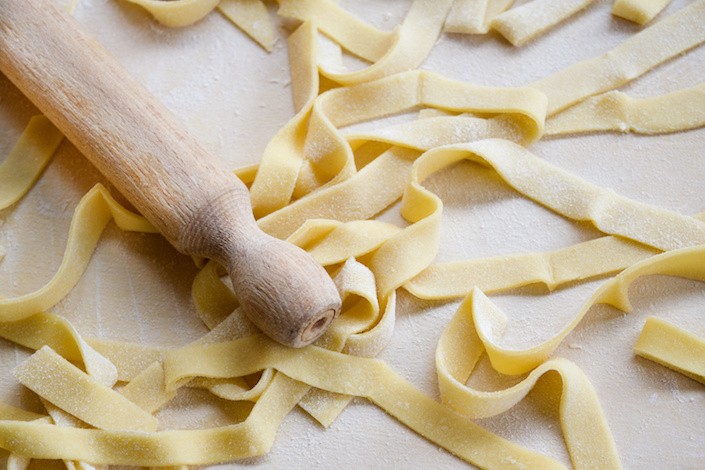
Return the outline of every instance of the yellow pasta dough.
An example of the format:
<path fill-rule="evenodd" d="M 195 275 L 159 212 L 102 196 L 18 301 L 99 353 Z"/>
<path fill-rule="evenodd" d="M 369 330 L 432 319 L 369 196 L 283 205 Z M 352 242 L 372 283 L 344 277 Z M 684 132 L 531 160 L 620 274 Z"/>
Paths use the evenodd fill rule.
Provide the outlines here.
<path fill-rule="evenodd" d="M 525 87 L 505 88 L 472 85 L 417 68 L 428 55 L 443 29 L 466 33 L 484 33 L 491 26 L 516 44 L 523 43 L 592 2 L 583 1 L 530 2 L 513 9 L 507 0 L 414 1 L 401 25 L 389 33 L 369 25 L 330 0 L 280 1 L 280 15 L 304 22 L 288 37 L 295 115 L 270 141 L 259 164 L 236 172 L 252 189 L 253 208 L 263 231 L 303 247 L 329 271 L 345 303 L 340 317 L 316 344 L 300 350 L 287 349 L 260 335 L 241 310 L 217 263 L 201 261 L 191 289 L 195 307 L 209 332 L 185 346 L 175 348 L 82 337 L 74 325 L 51 310 L 78 284 L 107 225 L 113 220 L 121 230 L 151 233 L 156 231 L 144 218 L 122 207 L 100 183 L 92 188 L 76 206 L 62 263 L 51 281 L 35 292 L 0 300 L 0 336 L 37 351 L 14 370 L 18 381 L 41 398 L 48 417 L 0 403 L 0 447 L 12 452 L 7 468 L 26 469 L 32 458 L 64 460 L 66 468 L 90 468 L 94 465 L 129 465 L 183 468 L 263 455 L 270 450 L 282 421 L 297 405 L 324 426 L 330 426 L 355 396 L 366 398 L 421 436 L 468 462 L 483 468 L 564 468 L 557 460 L 486 430 L 472 420 L 504 414 L 523 400 L 545 373 L 561 375 L 559 418 L 569 458 L 575 468 L 621 468 L 620 457 L 597 394 L 586 374 L 575 363 L 552 354 L 595 303 L 605 303 L 629 312 L 628 287 L 638 277 L 658 273 L 705 281 L 705 224 L 701 215 L 693 217 L 632 200 L 561 169 L 526 149 L 543 135 L 614 130 L 653 133 L 675 132 L 703 126 L 702 85 L 653 98 L 633 99 L 614 89 L 704 41 L 705 0 L 697 1 L 634 36 L 605 55 L 576 64 Z M 554 250 L 436 264 L 444 205 L 440 198 L 422 184 L 435 173 L 465 159 L 491 169 L 516 192 L 572 220 L 590 222 L 607 236 Z M 420 298 L 441 299 L 466 296 L 440 338 L 435 356 L 440 402 L 422 392 L 376 356 L 393 338 L 399 287 Z M 485 294 L 543 282 L 549 288 L 621 272 L 600 287 L 561 331 L 539 345 L 519 350 L 498 345 L 508 318 Z M 167 26 L 185 26 L 199 20 L 216 7 L 269 51 L 276 40 L 265 5 L 258 1 L 129 0 L 143 6 Z M 40 175 L 62 137 L 44 117 L 34 118 L 9 157 L 0 167 L 0 209 L 17 202 Z M 219 400 L 251 403 L 252 410 L 242 422 L 203 429 L 164 430 L 156 414 L 187 388 L 204 390 Z M 636 345 L 636 353 L 703 382 L 703 340 L 658 319 L 649 319 Z M 529 374 L 510 388 L 488 392 L 466 384 L 484 352 L 499 374 Z M 422 109 L 415 120 L 382 128 L 346 131 L 343 127 Z M 404 227 L 372 219 L 400 199 Z M 338 60 L 342 49 L 370 63 L 367 68 L 348 72 Z M 334 41 L 332 48 L 320 42 L 321 32 Z M 661 38 L 676 32 L 665 46 Z"/>
<path fill-rule="evenodd" d="M 667 6 L 670 0 L 642 0 L 638 1 L 632 0 L 615 0 L 613 5 L 612 12 L 615 15 L 640 24 L 644 24 L 650 21 Z"/>

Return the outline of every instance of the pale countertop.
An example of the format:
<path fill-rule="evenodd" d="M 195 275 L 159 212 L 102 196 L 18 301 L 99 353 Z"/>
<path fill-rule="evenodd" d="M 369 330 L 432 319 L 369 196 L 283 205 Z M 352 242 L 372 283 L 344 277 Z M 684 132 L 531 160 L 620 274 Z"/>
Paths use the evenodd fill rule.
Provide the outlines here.
<path fill-rule="evenodd" d="M 155 24 L 142 9 L 118 0 L 81 0 L 74 16 L 139 80 L 172 109 L 203 142 L 233 168 L 257 162 L 268 140 L 293 115 L 285 40 L 282 36 L 269 55 L 216 12 L 192 27 L 173 31 Z M 705 460 L 705 387 L 697 382 L 633 355 L 632 348 L 647 315 L 657 315 L 704 338 L 705 284 L 656 276 L 637 281 L 630 292 L 635 311 L 628 315 L 606 306 L 594 307 L 556 353 L 577 363 L 589 377 L 598 392 L 625 469 L 702 468 Z M 167 346 L 183 345 L 205 333 L 190 300 L 190 283 L 196 271 L 190 258 L 176 254 L 159 236 L 123 233 L 110 225 L 80 283 L 53 311 L 68 317 L 83 335 Z M 663 136 L 605 134 L 541 140 L 531 150 L 551 163 L 633 199 L 688 214 L 705 211 L 705 129 Z M 431 178 L 425 186 L 440 195 L 445 205 L 439 261 L 558 248 L 599 236 L 595 229 L 566 220 L 516 194 L 489 171 L 466 162 Z M 420 437 L 365 400 L 356 400 L 329 429 L 323 429 L 301 411 L 294 411 L 282 424 L 272 451 L 264 457 L 214 468 L 468 468 L 467 464 Z M 422 67 L 479 85 L 522 86 L 575 62 L 607 51 L 640 28 L 610 15 L 611 1 L 600 1 L 546 35 L 517 50 L 495 34 L 478 37 L 444 34 Z M 38 289 L 52 276 L 61 261 L 72 212 L 82 195 L 102 177 L 65 141 L 35 188 L 17 205 L 0 213 L 0 245 L 7 253 L 0 265 L 0 295 L 10 297 Z M 433 355 L 438 338 L 460 301 L 427 303 L 400 290 L 395 336 L 380 357 L 427 394 L 438 396 Z M 550 294 L 538 286 L 492 297 L 510 318 L 506 343 L 524 347 L 551 336 L 574 315 L 602 281 L 598 280 L 559 290 Z M 480 424 L 516 442 L 569 463 L 557 418 L 557 397 L 534 392 L 514 409 Z M 650 96 L 697 84 L 705 75 L 705 48 L 701 47 L 659 68 L 624 89 L 636 96 Z M 0 75 L 0 160 L 7 154 L 35 109 Z M 177 428 L 227 424 L 227 412 L 200 405 L 195 397 L 184 397 L 160 412 L 163 423 Z M 18 386 L 10 371 L 29 353 L 0 341 L 0 400 L 30 409 L 38 404 Z M 403 17 L 409 1 L 341 1 L 341 5 L 383 29 L 392 29 Z M 470 383 L 486 387 L 501 387 L 485 359 Z M 394 207 L 381 217 L 393 223 L 404 223 Z M 674 0 L 665 13 L 672 12 L 691 2 Z M 194 407 L 180 419 L 179 405 Z M 542 381 L 537 392 L 551 388 L 549 381 Z"/>

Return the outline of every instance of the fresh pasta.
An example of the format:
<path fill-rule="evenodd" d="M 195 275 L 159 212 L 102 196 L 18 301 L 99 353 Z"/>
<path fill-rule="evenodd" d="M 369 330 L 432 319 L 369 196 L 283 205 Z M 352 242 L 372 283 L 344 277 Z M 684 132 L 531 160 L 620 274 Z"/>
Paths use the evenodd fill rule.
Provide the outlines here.
<path fill-rule="evenodd" d="M 480 468 L 565 468 L 558 459 L 505 437 L 474 421 L 510 412 L 548 375 L 560 375 L 559 423 L 570 461 L 575 468 L 620 468 L 622 463 L 601 396 L 578 364 L 554 353 L 595 304 L 607 304 L 625 312 L 631 311 L 627 288 L 639 277 L 656 274 L 705 281 L 705 223 L 702 215 L 691 216 L 633 199 L 560 168 L 529 148 L 544 136 L 614 131 L 656 134 L 680 132 L 704 126 L 702 84 L 652 98 L 634 98 L 616 89 L 668 60 L 704 43 L 705 0 L 698 0 L 636 34 L 604 55 L 578 63 L 520 88 L 473 85 L 420 67 L 444 31 L 481 34 L 495 28 L 514 45 L 523 44 L 593 2 L 555 1 L 538 20 L 535 12 L 548 6 L 538 0 L 511 9 L 513 1 L 465 0 L 437 2 L 414 0 L 402 24 L 388 32 L 368 24 L 331 0 L 279 1 L 279 15 L 301 22 L 288 38 L 295 115 L 271 138 L 258 165 L 234 171 L 250 186 L 254 212 L 263 231 L 304 248 L 329 271 L 344 301 L 340 317 L 314 345 L 298 350 L 284 348 L 261 335 L 238 308 L 238 302 L 217 263 L 199 259 L 191 288 L 192 303 L 208 333 L 178 348 L 84 336 L 77 325 L 54 310 L 90 270 L 92 258 L 111 221 L 123 232 L 156 233 L 149 221 L 120 204 L 103 184 L 96 184 L 75 207 L 62 262 L 51 280 L 33 292 L 0 299 L 0 337 L 36 352 L 13 369 L 17 381 L 37 396 L 46 410 L 42 415 L 0 402 L 0 447 L 9 451 L 8 468 L 27 469 L 33 459 L 62 460 L 68 468 L 114 465 L 185 468 L 266 455 L 283 421 L 297 405 L 324 427 L 331 426 L 355 397 L 366 399 L 435 445 Z M 425 183 L 435 174 L 463 160 L 490 172 L 520 196 L 570 220 L 590 223 L 603 237 L 552 250 L 434 263 L 441 245 L 444 203 Z M 420 299 L 464 299 L 438 339 L 435 355 L 439 400 L 418 388 L 382 359 L 376 358 L 393 339 L 401 289 Z M 552 289 L 610 275 L 560 331 L 536 345 L 517 350 L 500 343 L 509 318 L 487 295 L 540 283 Z M 128 0 L 147 9 L 160 23 L 178 28 L 192 25 L 216 8 L 269 52 L 277 41 L 271 16 L 263 2 L 192 0 Z M 63 137 L 43 116 L 33 118 L 0 169 L 0 209 L 9 209 L 26 195 L 48 164 Z M 703 338 L 651 317 L 634 346 L 635 353 L 703 383 Z M 186 390 L 202 391 L 215 400 L 247 404 L 249 413 L 239 422 L 196 429 L 165 429 L 158 414 Z M 485 391 L 469 382 L 484 353 L 496 374 L 522 377 L 502 390 Z M 361 130 L 350 126 L 415 112 L 411 121 Z M 403 226 L 376 219 L 399 200 Z M 342 50 L 368 62 L 368 67 L 350 71 L 342 65 Z M 648 14 L 625 16 L 640 23 L 650 21 L 667 2 L 651 2 Z M 676 38 L 663 45 L 662 37 L 676 32 Z M 614 14 L 627 7 L 617 0 Z"/>

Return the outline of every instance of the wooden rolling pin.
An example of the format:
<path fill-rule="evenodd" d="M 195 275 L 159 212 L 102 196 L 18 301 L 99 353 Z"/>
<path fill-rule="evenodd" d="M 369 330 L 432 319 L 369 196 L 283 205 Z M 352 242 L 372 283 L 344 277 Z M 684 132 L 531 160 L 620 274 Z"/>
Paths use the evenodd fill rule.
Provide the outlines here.
<path fill-rule="evenodd" d="M 96 42 L 82 33 L 74 19 L 55 5 L 57 0 L 0 0 L 0 69 L 181 253 L 214 259 L 228 269 L 238 300 L 249 318 L 266 334 L 285 345 L 299 347 L 309 344 L 323 334 L 340 309 L 340 297 L 332 281 L 323 268 L 304 251 L 295 246 L 264 234 L 255 224 L 247 189 L 239 179 L 222 167 L 217 159 L 208 154 L 167 109 L 127 74 L 115 60 Z"/>

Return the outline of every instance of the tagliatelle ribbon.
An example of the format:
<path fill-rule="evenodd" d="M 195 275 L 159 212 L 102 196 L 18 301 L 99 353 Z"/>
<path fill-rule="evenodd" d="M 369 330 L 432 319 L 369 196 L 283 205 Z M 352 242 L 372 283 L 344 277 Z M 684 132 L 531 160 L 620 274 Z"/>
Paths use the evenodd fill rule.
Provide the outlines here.
<path fill-rule="evenodd" d="M 22 384 L 61 409 L 89 424 L 101 429 L 148 431 L 157 431 L 157 419 L 114 390 L 109 386 L 105 386 L 91 376 L 81 371 L 46 345 L 15 369 L 15 375 Z M 104 413 L 107 408 L 112 413 Z M 52 380 L 45 380 L 48 376 Z"/>
<path fill-rule="evenodd" d="M 608 236 L 545 252 L 532 252 L 433 264 L 402 286 L 416 297 L 427 299 L 444 299 L 462 297 L 468 294 L 476 287 L 488 294 L 501 292 L 532 284 L 542 283 L 551 291 L 563 285 L 619 272 L 645 259 L 658 254 L 657 249 L 619 237 Z M 705 222 L 705 214 L 699 214 L 694 217 Z"/>
<path fill-rule="evenodd" d="M 504 12 L 493 18 L 490 24 L 492 28 L 500 33 L 514 46 L 520 46 L 591 4 L 595 0 L 534 0 Z"/>
<path fill-rule="evenodd" d="M 380 60 L 399 40 L 400 33 L 398 28 L 392 32 L 382 31 L 362 21 L 342 8 L 335 1 L 325 0 L 285 0 L 280 2 L 279 15 L 297 19 L 301 21 L 315 23 L 318 29 L 338 43 L 351 53 L 368 61 L 373 62 Z"/>
<path fill-rule="evenodd" d="M 498 15 L 510 7 L 514 2 L 514 0 L 455 0 L 446 20 L 444 30 L 452 33 L 475 34 L 484 34 L 489 31 L 491 21 Z"/>
<path fill-rule="evenodd" d="M 480 466 L 525 466 L 547 468 L 559 464 L 490 434 L 414 389 L 382 362 L 350 355 L 371 356 L 387 343 L 394 325 L 395 289 L 422 277 L 437 249 L 442 202 L 421 186 L 423 179 L 453 162 L 469 158 L 491 166 L 522 193 L 569 217 L 591 221 L 604 231 L 632 238 L 655 248 L 651 249 L 612 236 L 554 252 L 542 258 L 526 256 L 537 264 L 515 280 L 499 280 L 496 286 L 535 275 L 550 286 L 626 267 L 633 260 L 663 250 L 702 243 L 703 223 L 691 218 L 630 201 L 548 165 L 514 143 L 493 140 L 434 149 L 459 140 L 501 137 L 528 144 L 540 137 L 546 112 L 543 94 L 531 89 L 492 89 L 462 84 L 428 72 L 389 73 L 414 62 L 435 40 L 446 3 L 432 12 L 433 2 L 416 1 L 401 28 L 394 33 L 374 32 L 381 41 L 368 47 L 356 33 L 370 28 L 350 16 L 338 39 L 342 47 L 375 63 L 370 68 L 349 74 L 319 63 L 315 48 L 316 24 L 307 22 L 292 38 L 295 100 L 299 115 L 281 135 L 278 148 L 290 150 L 290 162 L 271 162 L 242 174 L 260 186 L 275 174 L 284 181 L 258 223 L 266 231 L 301 245 L 330 270 L 347 298 L 344 313 L 318 345 L 297 353 L 250 334 L 255 330 L 239 310 L 213 263 L 207 264 L 193 283 L 195 304 L 211 332 L 194 345 L 172 353 L 142 345 L 84 340 L 59 316 L 41 312 L 64 296 L 82 273 L 105 225 L 113 218 L 123 230 L 154 231 L 142 218 L 123 209 L 99 186 L 90 191 L 76 210 L 63 263 L 50 283 L 35 293 L 0 302 L 0 314 L 17 321 L 0 325 L 2 335 L 34 349 L 48 342 L 63 357 L 83 364 L 87 375 L 48 349 L 41 350 L 18 370 L 20 377 L 46 399 L 101 427 L 114 426 L 95 410 L 117 404 L 140 418 L 111 430 L 77 429 L 34 422 L 17 423 L 18 411 L 0 406 L 0 447 L 40 458 L 82 459 L 89 462 L 157 465 L 216 462 L 266 453 L 283 418 L 298 403 L 324 425 L 331 423 L 353 395 L 368 397 L 416 431 L 463 458 Z M 592 389 L 581 371 L 563 359 L 540 364 L 551 351 L 552 344 L 539 354 L 499 366 L 500 371 L 558 369 L 566 382 L 562 410 L 567 422 L 576 417 L 601 431 L 595 440 L 575 435 L 575 425 L 563 428 L 574 465 L 614 466 L 619 463 Z M 243 423 L 209 430 L 137 434 L 123 429 L 133 424 L 151 430 L 151 414 L 173 398 L 181 378 L 190 379 L 188 386 L 204 388 L 225 399 L 255 401 L 252 413 Z M 381 131 L 343 135 L 337 128 L 356 122 L 412 109 L 419 104 L 472 115 L 429 117 Z M 495 365 L 514 355 L 493 345 L 491 335 L 501 330 L 502 314 L 477 290 L 470 301 L 476 309 L 476 332 Z M 689 29 L 664 54 L 652 47 L 653 30 L 623 49 L 647 51 L 624 66 L 630 77 L 703 40 Z M 478 416 L 500 412 L 523 397 L 532 385 L 527 385 L 510 398 L 495 396 L 462 413 Z M 403 216 L 413 224 L 403 229 L 367 219 L 391 205 L 404 191 Z M 552 109 L 577 101 L 596 92 L 593 85 L 570 92 L 547 85 L 551 77 L 539 84 L 551 97 Z M 87 410 L 62 398 L 78 382 L 105 398 Z M 604 245 L 614 247 L 623 257 L 603 263 L 597 260 L 583 270 L 569 264 Z M 331 90 L 317 98 L 319 70 L 346 83 L 389 75 L 371 82 Z M 701 0 L 668 24 L 688 29 L 703 11 Z M 290 9 L 309 7 L 308 16 L 318 14 L 311 7 L 325 5 L 338 16 L 343 15 L 331 1 L 285 2 Z M 34 383 L 34 376 L 48 370 L 65 381 L 53 388 Z M 239 354 L 241 364 L 220 364 L 224 357 L 209 354 L 224 351 Z M 46 405 L 57 424 L 78 422 Z M 618 48 L 593 64 L 597 71 L 623 50 Z M 116 376 L 129 383 L 118 394 L 110 389 Z M 242 377 L 263 370 L 254 387 Z M 421 46 L 412 46 L 411 31 L 424 36 Z M 312 20 L 331 25 L 336 18 L 320 16 Z M 419 131 L 440 133 L 429 140 L 419 135 Z M 613 80 L 599 86 L 615 87 L 624 82 Z M 670 270 L 668 262 L 659 261 L 658 269 Z M 556 84 L 572 76 L 557 74 Z M 275 213 L 293 197 L 299 200 Z M 445 368 L 463 368 L 445 360 Z M 102 368 L 113 371 L 94 378 Z M 186 363 L 204 355 L 200 364 Z"/>
<path fill-rule="evenodd" d="M 694 335 L 656 317 L 649 317 L 645 324 L 634 348 L 635 354 L 665 366 L 689 377 L 705 385 L 705 340 Z"/>
<path fill-rule="evenodd" d="M 525 397 L 544 374 L 553 371 L 561 376 L 560 419 L 565 442 L 575 468 L 621 468 L 616 448 L 594 389 L 580 368 L 568 360 L 560 358 L 547 360 L 531 371 L 530 375 L 517 384 L 507 389 L 498 391 L 479 391 L 465 385 L 485 349 L 484 338 L 477 331 L 478 316 L 487 312 L 476 308 L 476 297 L 483 294 L 476 288 L 464 301 L 442 335 L 436 350 L 436 366 L 442 402 L 461 414 L 474 419 L 494 416 L 510 409 Z"/>
<path fill-rule="evenodd" d="M 470 293 L 475 286 L 487 294 L 501 292 L 532 284 L 544 284 L 550 291 L 565 284 L 618 272 L 644 259 L 657 254 L 658 250 L 618 237 L 609 236 L 546 252 L 519 253 L 509 255 L 433 264 L 403 285 L 404 288 L 415 296 L 424 299 L 444 299 L 462 297 Z"/>
<path fill-rule="evenodd" d="M 615 0 L 612 10 L 612 14 L 639 24 L 645 24 L 649 22 L 669 4 L 671 0 Z"/>
<path fill-rule="evenodd" d="M 51 308 L 68 293 L 82 275 L 89 260 L 106 225 L 113 219 L 122 230 L 156 233 L 156 229 L 142 217 L 127 210 L 116 202 L 101 184 L 97 184 L 82 200 L 76 210 L 69 232 L 69 238 L 62 262 L 56 274 L 44 287 L 32 293 L 13 299 L 0 299 L 0 321 L 7 322 L 22 320 Z"/>
<path fill-rule="evenodd" d="M 250 196 L 254 214 L 258 218 L 286 205 L 293 194 L 296 182 L 304 157 L 304 148 L 307 123 L 313 103 L 318 94 L 319 82 L 317 67 L 317 27 L 311 22 L 306 22 L 290 35 L 288 40 L 293 97 L 297 113 L 268 143 L 262 156 L 256 176 L 250 189 Z"/>
<path fill-rule="evenodd" d="M 48 163 L 63 138 L 63 134 L 43 115 L 33 116 L 17 143 L 0 166 L 0 210 L 5 209 L 19 200 L 31 187 Z"/>
<path fill-rule="evenodd" d="M 701 26 L 705 21 L 705 0 L 696 0 L 689 5 L 643 30 L 601 56 L 577 63 L 536 82 L 532 86 L 545 92 L 549 100 L 547 115 L 550 116 L 585 98 L 620 86 L 634 79 L 660 64 L 688 50 L 705 42 L 705 30 Z"/>
<path fill-rule="evenodd" d="M 589 299 L 570 323 L 550 339 L 536 346 L 523 350 L 507 349 L 496 344 L 497 336 L 494 332 L 501 332 L 507 317 L 483 295 L 477 291 L 473 297 L 473 305 L 475 326 L 488 354 L 494 368 L 504 374 L 519 374 L 527 372 L 542 364 L 555 350 L 563 339 L 571 332 L 594 304 L 608 304 L 626 313 L 632 310 L 628 297 L 628 287 L 637 278 L 648 275 L 657 274 L 676 276 L 705 282 L 705 246 L 697 246 L 668 252 L 649 258 L 630 267 L 612 279 L 605 282 Z"/>
<path fill-rule="evenodd" d="M 337 128 L 411 110 L 419 106 L 424 106 L 457 112 L 469 112 L 490 115 L 501 115 L 482 128 L 476 126 L 474 134 L 478 138 L 496 137 L 496 132 L 511 133 L 518 140 L 527 143 L 537 140 L 543 132 L 543 124 L 545 113 L 545 97 L 530 88 L 505 88 L 481 87 L 449 79 L 435 73 L 424 71 L 411 71 L 358 85 L 330 90 L 317 97 L 312 105 L 303 152 L 311 163 L 310 169 L 315 175 L 298 181 L 313 181 L 313 186 L 308 187 L 299 185 L 294 195 L 302 195 L 339 183 L 355 174 L 354 158 L 351 146 Z M 296 164 L 288 165 L 275 154 L 267 151 L 264 156 L 277 161 L 278 173 L 259 173 L 253 185 L 255 207 L 269 210 L 288 203 L 294 183 L 299 176 L 298 170 L 294 171 L 303 159 L 299 157 Z M 258 204 L 255 188 L 262 184 L 273 193 L 279 189 L 286 192 L 279 197 L 266 196 L 270 202 Z M 292 126 L 301 126 L 296 117 L 278 136 Z M 287 155 L 295 154 L 294 145 L 289 144 Z M 259 183 L 262 179 L 273 183 Z M 268 223 L 263 218 L 260 223 Z M 284 211 L 291 211 L 288 206 Z"/>
<path fill-rule="evenodd" d="M 153 0 L 126 0 L 129 2 L 141 6 L 154 16 L 155 19 L 166 26 L 173 27 L 182 27 L 190 25 L 200 20 L 210 13 L 219 4 L 221 0 L 177 0 L 173 1 Z"/>
<path fill-rule="evenodd" d="M 546 123 L 546 135 L 603 131 L 633 132 L 643 134 L 657 134 L 682 131 L 705 126 L 705 83 L 696 86 L 653 97 L 637 99 L 618 91 L 613 91 L 587 99 L 549 118 Z"/>
<path fill-rule="evenodd" d="M 418 67 L 429 53 L 441 32 L 447 14 L 452 4 L 452 0 L 415 0 L 398 30 L 392 33 L 384 33 L 361 22 L 342 10 L 330 0 L 280 0 L 279 15 L 297 18 L 303 21 L 312 20 L 321 25 L 322 31 L 331 36 L 341 45 L 355 54 L 375 62 L 371 65 L 361 70 L 349 72 L 344 70 L 341 63 L 320 64 L 320 72 L 334 82 L 345 85 L 357 84 L 374 80 Z"/>
<path fill-rule="evenodd" d="M 274 27 L 268 13 L 267 8 L 261 0 L 221 0 L 216 7 L 220 12 L 253 39 L 267 51 L 271 52 L 276 41 L 276 35 Z"/>
<path fill-rule="evenodd" d="M 383 244 L 371 259 L 372 269 L 393 263 L 397 267 L 394 273 L 395 281 L 408 272 L 410 276 L 404 283 L 419 273 L 418 266 L 434 259 L 438 236 L 442 203 L 439 198 L 419 185 L 426 177 L 454 163 L 467 159 L 490 166 L 514 189 L 558 213 L 576 220 L 589 220 L 603 232 L 627 237 L 657 249 L 666 250 L 705 243 L 705 223 L 698 220 L 631 200 L 582 180 L 534 156 L 524 148 L 508 141 L 491 139 L 473 143 L 436 148 L 427 152 L 414 163 L 410 184 L 404 194 L 402 213 L 407 220 L 415 223 L 389 240 L 410 244 L 409 252 L 417 254 L 412 258 L 404 255 L 406 251 L 397 249 L 392 244 L 388 250 Z M 377 274 L 381 292 L 399 285 L 385 282 L 384 274 Z"/>

